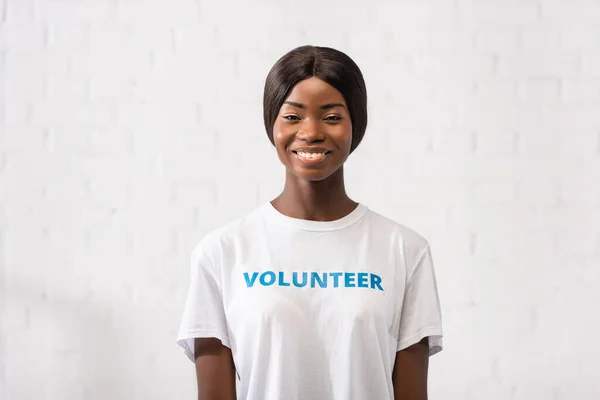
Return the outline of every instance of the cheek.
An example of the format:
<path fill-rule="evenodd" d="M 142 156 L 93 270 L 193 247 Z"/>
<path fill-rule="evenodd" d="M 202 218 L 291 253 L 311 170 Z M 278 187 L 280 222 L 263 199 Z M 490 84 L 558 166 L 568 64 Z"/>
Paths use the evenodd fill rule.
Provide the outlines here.
<path fill-rule="evenodd" d="M 273 140 L 276 152 L 278 157 L 282 163 L 286 164 L 286 160 L 287 156 L 286 151 L 287 142 L 289 139 L 288 135 L 287 135 L 276 122 L 273 129 Z"/>
<path fill-rule="evenodd" d="M 281 125 L 278 121 L 276 121 L 273 126 L 273 140 L 276 146 L 278 147 L 284 141 L 284 137 L 285 135 Z"/>
<path fill-rule="evenodd" d="M 336 135 L 336 141 L 338 142 L 338 146 L 342 149 L 348 150 L 348 152 L 351 147 L 352 143 L 352 128 L 350 124 L 347 124 L 349 125 L 343 127 Z"/>

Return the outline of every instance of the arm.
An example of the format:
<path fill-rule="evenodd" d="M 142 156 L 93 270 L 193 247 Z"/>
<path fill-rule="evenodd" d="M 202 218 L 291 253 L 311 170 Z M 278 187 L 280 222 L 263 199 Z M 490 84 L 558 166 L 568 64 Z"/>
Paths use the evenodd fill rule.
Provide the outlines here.
<path fill-rule="evenodd" d="M 428 338 L 425 338 L 418 343 L 396 353 L 395 363 L 392 376 L 394 391 L 394 400 L 427 400 L 427 382 L 429 355 Z"/>
<path fill-rule="evenodd" d="M 194 341 L 194 350 L 196 371 L 198 390 L 198 400 L 236 400 L 235 367 L 230 349 L 222 344 L 220 340 L 215 338 L 196 338 Z"/>

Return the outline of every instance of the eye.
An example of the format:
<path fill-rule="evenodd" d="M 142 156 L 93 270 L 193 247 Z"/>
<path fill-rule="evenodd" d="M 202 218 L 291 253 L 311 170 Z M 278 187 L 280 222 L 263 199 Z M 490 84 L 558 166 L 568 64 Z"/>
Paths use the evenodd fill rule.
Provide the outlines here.
<path fill-rule="evenodd" d="M 326 118 L 326 120 L 331 121 L 338 121 L 342 119 L 342 118 L 336 115 L 331 115 Z"/>
<path fill-rule="evenodd" d="M 290 121 L 296 120 L 299 118 L 295 115 L 285 115 L 287 116 L 283 116 L 283 119 Z"/>

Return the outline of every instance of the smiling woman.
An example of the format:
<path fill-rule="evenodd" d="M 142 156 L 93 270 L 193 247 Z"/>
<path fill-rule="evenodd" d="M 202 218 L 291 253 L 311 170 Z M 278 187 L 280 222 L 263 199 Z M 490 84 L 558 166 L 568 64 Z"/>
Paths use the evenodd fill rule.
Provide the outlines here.
<path fill-rule="evenodd" d="M 367 97 L 365 84 L 359 68 L 346 54 L 332 49 L 309 46 L 303 46 L 283 56 L 272 68 L 266 79 L 263 102 L 264 110 L 264 121 L 267 135 L 276 148 L 279 158 L 291 174 L 313 181 L 321 181 L 337 171 L 341 175 L 340 168 L 350 154 L 357 148 L 363 137 L 367 126 Z"/>
<path fill-rule="evenodd" d="M 209 233 L 198 242 L 191 256 L 191 282 L 177 342 L 196 366 L 199 399 L 289 400 L 408 399 L 426 400 L 428 358 L 442 349 L 441 312 L 430 249 L 427 240 L 410 228 L 393 221 L 350 199 L 345 190 L 343 165 L 361 142 L 367 126 L 367 97 L 365 83 L 359 68 L 346 54 L 328 47 L 302 46 L 287 53 L 276 62 L 266 79 L 263 103 L 266 132 L 286 172 L 284 188 L 278 196 L 250 213 Z"/>

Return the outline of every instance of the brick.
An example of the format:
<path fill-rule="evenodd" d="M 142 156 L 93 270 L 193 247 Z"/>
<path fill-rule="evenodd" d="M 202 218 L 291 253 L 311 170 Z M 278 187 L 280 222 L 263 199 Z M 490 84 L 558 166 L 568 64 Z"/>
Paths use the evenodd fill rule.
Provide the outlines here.
<path fill-rule="evenodd" d="M 589 78 L 577 77 L 579 78 L 567 79 L 561 80 L 561 101 L 565 103 L 572 104 L 591 103 L 600 104 L 600 78 Z"/>
<path fill-rule="evenodd" d="M 589 77 L 600 78 L 600 56 L 596 53 L 590 52 L 583 55 L 583 76 Z"/>
<path fill-rule="evenodd" d="M 576 176 L 571 176 L 561 179 L 558 184 L 559 197 L 561 204 L 577 206 L 576 205 L 592 206 L 600 204 L 600 185 L 589 184 L 592 182 L 596 182 L 600 180 L 599 172 L 590 170 L 588 173 L 581 173 Z"/>
<path fill-rule="evenodd" d="M 546 25 L 537 25 L 524 29 L 520 35 L 519 46 L 523 52 L 554 53 L 562 52 L 561 44 L 562 36 L 562 30 L 558 29 L 552 24 Z"/>
<path fill-rule="evenodd" d="M 600 126 L 600 113 L 598 113 L 598 105 L 594 104 L 578 104 L 568 105 L 564 104 L 559 106 L 547 107 L 542 116 L 547 124 L 555 127 L 548 130 L 560 130 L 583 131 L 588 132 L 592 130 L 597 130 Z"/>
<path fill-rule="evenodd" d="M 72 153 L 90 153 L 94 151 L 89 141 L 89 132 L 78 127 L 73 127 L 66 125 L 57 125 L 51 128 L 46 128 L 44 131 L 44 146 L 47 151 L 64 155 Z"/>
<path fill-rule="evenodd" d="M 490 79 L 488 80 L 483 80 L 476 82 L 473 96 L 470 100 L 485 104 L 496 106 L 514 102 L 517 100 L 517 81 L 512 79 Z"/>
<path fill-rule="evenodd" d="M 27 20 L 12 20 L 8 19 L 0 24 L 2 34 L 0 40 L 4 47 L 13 50 L 18 42 L 20 49 L 28 49 L 31 51 L 40 51 L 47 45 L 47 26 Z"/>
<path fill-rule="evenodd" d="M 533 2 L 524 2 L 515 0 L 511 0 L 500 3 L 494 1 L 458 0 L 457 3 L 459 20 L 463 25 L 489 28 L 494 27 L 512 28 L 516 26 L 526 26 L 531 25 L 537 22 L 539 18 L 539 10 L 537 4 Z"/>
<path fill-rule="evenodd" d="M 444 34 L 449 32 L 421 32 L 415 36 L 413 29 L 405 29 L 401 26 L 396 25 L 391 27 L 386 40 L 390 40 L 388 44 L 390 51 L 405 52 L 421 51 L 429 49 L 434 50 L 439 49 L 444 50 L 453 49 L 452 44 L 457 48 L 460 46 L 459 40 L 451 41 Z"/>
<path fill-rule="evenodd" d="M 217 186 L 215 182 L 191 181 L 177 181 L 173 183 L 174 187 L 174 200 L 175 204 L 180 204 L 188 206 L 199 207 L 209 206 L 210 207 L 217 205 Z"/>
<path fill-rule="evenodd" d="M 138 252 L 142 254 L 149 248 L 153 248 L 153 254 L 159 256 L 172 255 L 175 248 L 175 237 L 172 231 L 164 229 L 160 230 L 148 230 L 138 230 L 134 233 L 133 242 L 134 252 Z M 153 301 L 158 301 L 156 291 L 153 296 L 146 296 L 145 304 L 149 304 Z M 140 288 L 138 284 L 136 284 L 136 299 L 134 299 L 134 303 L 139 302 L 140 292 Z"/>
<path fill-rule="evenodd" d="M 217 42 L 219 38 L 218 34 L 219 30 L 218 26 L 206 24 L 178 24 L 172 28 L 173 48 L 175 52 L 190 53 L 197 52 L 209 48 L 212 44 Z"/>
<path fill-rule="evenodd" d="M 412 69 L 412 73 L 419 77 L 442 78 L 446 79 L 450 77 L 461 79 L 464 78 L 482 78 L 492 76 L 495 65 L 495 60 L 493 56 L 484 54 L 458 54 L 447 55 L 431 54 L 413 55 L 410 60 Z"/>
<path fill-rule="evenodd" d="M 2 150 L 10 153 L 14 152 L 19 153 L 22 149 L 27 148 L 31 151 L 42 151 L 45 147 L 45 140 L 46 130 L 40 127 L 36 127 L 27 125 L 7 125 L 2 129 L 6 128 L 2 133 Z"/>
<path fill-rule="evenodd" d="M 72 101 L 59 103 L 49 100 L 42 102 L 37 102 L 32 105 L 31 118 L 31 123 L 37 125 L 50 125 L 103 126 L 110 126 L 114 124 L 116 119 L 116 111 L 114 105 L 93 103 L 86 102 L 86 103 Z M 67 115 L 64 110 L 69 110 Z"/>
<path fill-rule="evenodd" d="M 500 55 L 497 73 L 502 77 L 537 78 L 554 78 L 558 77 L 565 78 L 572 78 L 580 75 L 581 67 L 581 61 L 579 56 L 575 54 L 569 54 L 549 52 L 536 52 L 533 51 L 518 55 Z"/>
<path fill-rule="evenodd" d="M 472 184 L 473 188 L 473 203 L 477 205 L 505 205 L 513 203 L 515 196 L 515 185 L 513 181 L 508 179 L 504 180 L 493 180 L 477 181 Z"/>
<path fill-rule="evenodd" d="M 129 51 L 143 53 L 141 52 L 160 51 L 172 51 L 173 47 L 173 29 L 167 26 L 124 24 L 107 23 L 105 24 L 95 24 L 90 26 L 88 30 L 89 42 L 89 49 L 96 51 L 101 51 L 107 48 L 120 52 L 125 52 Z"/>
<path fill-rule="evenodd" d="M 453 127 L 454 111 L 441 105 L 429 103 L 397 103 L 392 107 L 380 107 L 379 112 L 383 113 L 387 112 L 386 116 L 400 114 L 401 118 L 395 120 L 395 125 L 396 129 L 405 130 L 418 130 L 447 129 Z"/>
<path fill-rule="evenodd" d="M 587 26 L 578 26 L 576 27 L 572 26 L 566 27 L 561 30 L 561 36 L 560 41 L 562 48 L 568 51 L 582 51 L 593 54 L 600 46 L 600 28 L 595 25 L 589 25 Z"/>
<path fill-rule="evenodd" d="M 84 101 L 90 99 L 90 80 L 84 77 L 71 74 L 67 75 L 55 75 L 50 76 L 45 80 L 44 91 L 44 97 L 46 100 L 63 101 Z"/>
<path fill-rule="evenodd" d="M 371 7 L 367 10 L 372 16 L 373 20 L 382 25 L 392 26 L 417 27 L 421 28 L 426 27 L 438 28 L 441 26 L 455 26 L 457 22 L 455 5 L 453 1 L 443 0 L 433 2 L 429 1 L 417 2 L 410 1 L 404 2 L 385 2 L 380 4 L 376 7 Z M 352 18 L 355 11 L 347 17 Z"/>
<path fill-rule="evenodd" d="M 12 78 L 5 83 L 5 95 L 8 101 L 8 106 L 15 106 L 15 103 L 25 104 L 29 105 L 34 101 L 40 101 L 45 98 L 47 90 L 47 78 L 42 74 L 20 73 L 16 73 L 11 69 L 11 73 L 6 73 Z"/>
<path fill-rule="evenodd" d="M 516 183 L 516 200 L 518 204 L 531 205 L 559 205 L 558 179 L 550 178 L 541 179 L 537 178 L 535 179 L 524 180 L 519 179 Z"/>
<path fill-rule="evenodd" d="M 90 150 L 95 154 L 107 155 L 128 156 L 133 154 L 133 135 L 131 130 L 120 126 L 116 127 L 112 126 L 103 128 L 99 127 L 95 127 L 87 130 L 88 138 L 88 142 L 90 146 Z"/>
<path fill-rule="evenodd" d="M 546 0 L 540 4 L 541 10 L 541 16 L 542 20 L 548 23 L 559 25 L 563 24 L 570 27 L 573 23 L 580 24 L 591 23 L 596 24 L 600 15 L 600 7 L 596 1 L 592 0 L 576 0 L 570 3 L 570 7 L 566 7 L 564 3 L 559 0 Z"/>
<path fill-rule="evenodd" d="M 136 98 L 136 94 L 139 89 L 134 77 L 121 74 L 100 73 L 98 74 L 95 73 L 82 71 L 85 76 L 91 76 L 89 83 L 89 95 L 90 101 L 106 102 L 108 101 L 133 102 Z"/>
<path fill-rule="evenodd" d="M 235 182 L 228 181 L 226 182 L 217 182 L 217 201 L 220 206 L 243 206 L 250 207 L 254 205 L 258 205 L 258 186 L 256 182 L 247 181 Z"/>
<path fill-rule="evenodd" d="M 432 144 L 432 140 L 430 131 L 425 129 L 421 130 L 410 130 L 404 129 L 399 132 L 387 135 L 388 150 L 390 155 L 404 155 L 425 153 L 430 151 Z"/>
<path fill-rule="evenodd" d="M 179 104 L 172 102 L 166 102 L 162 101 L 143 102 L 120 105 L 118 109 L 118 124 L 123 127 L 133 129 L 164 129 L 175 130 L 182 129 L 193 126 L 197 123 L 198 115 L 197 105 L 191 103 L 183 104 Z"/>
<path fill-rule="evenodd" d="M 506 29 L 497 28 L 495 29 L 483 28 L 474 32 L 474 37 L 475 49 L 480 52 L 491 53 L 513 53 L 518 51 L 519 38 L 517 32 Z"/>
<path fill-rule="evenodd" d="M 360 54 L 372 57 L 388 57 L 391 53 L 408 52 L 428 49 L 429 40 L 427 32 L 423 32 L 419 34 L 415 34 L 414 29 L 409 37 L 401 30 L 405 26 L 399 25 L 393 28 L 388 25 L 380 25 L 369 31 L 361 31 L 355 30 L 331 32 L 325 34 L 332 43 L 336 43 L 339 48 L 344 49 L 354 57 L 360 57 Z M 317 39 L 318 33 L 310 30 L 310 37 L 314 43 Z M 333 35 L 341 35 L 339 40 Z"/>
<path fill-rule="evenodd" d="M 451 54 L 455 52 L 465 54 L 473 52 L 476 48 L 476 38 L 472 32 L 467 30 L 460 30 L 455 26 L 445 26 L 443 25 L 437 28 L 433 26 L 428 32 L 428 34 L 423 33 L 423 39 L 420 40 L 429 38 L 427 48 L 431 53 L 440 54 Z M 405 37 L 412 37 L 408 32 Z M 418 47 L 416 50 L 421 50 Z"/>
<path fill-rule="evenodd" d="M 473 153 L 475 149 L 475 134 L 468 131 L 446 130 L 437 130 L 431 136 L 431 151 L 435 154 L 449 154 L 456 155 Z"/>
<path fill-rule="evenodd" d="M 407 206 L 399 207 L 393 204 L 388 204 L 389 209 L 382 207 L 381 212 L 398 222 L 426 235 L 427 231 L 434 229 L 434 227 L 439 226 L 440 221 L 444 221 L 446 217 L 446 211 L 444 207 L 436 206 Z"/>
<path fill-rule="evenodd" d="M 131 197 L 131 180 L 125 175 L 108 175 L 101 177 L 95 177 L 87 180 L 86 189 L 90 200 L 95 204 L 105 206 L 116 206 L 128 203 Z"/>
<path fill-rule="evenodd" d="M 200 179 L 202 180 L 214 178 L 214 170 L 226 171 L 227 167 L 226 163 L 219 164 L 219 154 L 209 152 L 200 157 L 193 154 L 166 154 L 159 158 L 160 163 L 156 168 L 156 176 L 163 177 L 175 177 L 188 180 L 195 179 Z"/>
<path fill-rule="evenodd" d="M 557 255 L 564 257 L 589 256 L 597 255 L 598 243 L 598 239 L 600 235 L 600 229 L 590 224 L 573 226 L 566 227 L 560 232 L 556 233 L 555 240 L 555 251 Z"/>
<path fill-rule="evenodd" d="M 122 76 L 134 77 L 146 70 L 150 71 L 152 59 L 150 52 L 121 51 L 112 49 L 108 43 L 102 50 L 81 52 L 74 54 L 71 58 L 71 72 L 79 75 L 92 76 L 96 79 L 106 77 L 109 79 L 118 78 Z"/>
<path fill-rule="evenodd" d="M 384 193 L 388 203 L 403 207 L 407 206 L 411 207 L 426 206 L 457 205 L 462 205 L 470 203 L 472 199 L 472 193 L 471 188 L 468 182 L 458 181 L 449 182 L 441 181 L 432 181 L 410 180 L 410 179 L 396 185 L 386 185 L 383 183 L 380 189 Z"/>
<path fill-rule="evenodd" d="M 474 81 L 464 76 L 465 79 L 447 80 L 443 79 L 430 83 L 433 87 L 433 95 L 427 94 L 425 95 L 431 100 L 432 99 L 436 104 L 445 105 L 452 107 L 458 102 L 467 101 L 476 95 L 477 86 Z"/>
<path fill-rule="evenodd" d="M 478 155 L 482 155 L 496 157 L 511 156 L 515 153 L 516 139 L 517 134 L 513 132 L 500 130 L 500 131 L 492 129 L 485 129 L 484 131 L 478 132 L 475 138 L 475 151 Z"/>
<path fill-rule="evenodd" d="M 78 2 L 59 0 L 57 1 L 44 1 L 36 2 L 36 6 L 39 7 L 36 17 L 37 20 L 46 23 L 68 23 L 72 22 L 83 23 L 99 23 L 114 20 L 115 16 L 114 1 L 93 0 L 84 2 Z"/>
<path fill-rule="evenodd" d="M 44 201 L 53 202 L 60 202 L 68 199 L 82 203 L 86 202 L 88 199 L 88 191 L 86 182 L 83 180 L 70 178 L 63 175 L 51 176 L 45 179 L 41 188 L 43 192 L 40 198 Z M 77 221 L 82 222 L 82 220 L 78 220 Z"/>
<path fill-rule="evenodd" d="M 21 179 L 28 179 L 41 181 L 52 174 L 65 175 L 68 170 L 69 172 L 70 162 L 69 158 L 62 155 L 49 153 L 44 151 L 20 151 L 7 153 L 4 170 L 8 175 L 13 174 Z"/>
<path fill-rule="evenodd" d="M 556 78 L 544 78 L 540 79 L 527 79 L 518 81 L 519 98 L 521 101 L 535 104 L 550 103 L 557 103 L 560 99 L 560 80 Z"/>
<path fill-rule="evenodd" d="M 117 10 L 117 18 L 120 23 L 129 23 L 153 25 L 169 25 L 188 24 L 197 22 L 201 14 L 202 9 L 196 1 L 190 0 L 181 0 L 174 2 L 166 3 L 159 0 L 144 1 L 138 0 L 119 0 Z"/>
<path fill-rule="evenodd" d="M 170 204 L 175 200 L 174 184 L 161 178 L 152 176 L 148 177 L 137 177 L 133 180 L 128 180 L 128 190 L 130 194 L 130 198 L 131 204 L 145 204 L 149 206 L 158 206 L 166 204 Z"/>
<path fill-rule="evenodd" d="M 528 107 L 524 107 L 516 102 L 510 103 L 505 103 L 500 107 L 491 107 L 488 105 L 480 103 L 473 99 L 454 106 L 456 107 L 454 114 L 454 127 L 462 129 L 469 129 L 475 131 L 491 131 L 495 132 L 500 131 L 516 131 L 527 127 L 534 126 L 539 128 L 540 124 L 544 122 L 540 117 L 541 111 Z"/>
<path fill-rule="evenodd" d="M 532 225 L 535 215 L 533 211 L 529 207 L 512 205 L 480 206 L 467 205 L 463 206 L 454 206 L 449 209 L 448 225 L 457 228 L 464 228 L 469 229 L 484 228 L 489 230 L 491 228 L 497 229 L 499 235 L 507 233 L 510 229 L 514 229 L 513 221 L 519 221 L 523 226 Z"/>
<path fill-rule="evenodd" d="M 53 51 L 70 52 L 76 52 L 85 51 L 90 44 L 90 25 L 85 23 L 72 22 L 70 23 L 49 23 L 46 25 L 42 25 L 45 27 L 46 39 L 46 46 Z"/>
<path fill-rule="evenodd" d="M 575 227 L 600 226 L 600 212 L 594 206 L 574 205 L 561 205 L 552 207 L 538 207 L 536 210 L 536 225 L 542 227 L 549 232 L 561 232 L 567 227 Z"/>
<path fill-rule="evenodd" d="M 492 159 L 478 156 L 470 156 L 424 155 L 420 155 L 416 158 L 411 160 L 411 175 L 416 178 L 432 179 L 436 178 L 441 179 L 471 179 L 494 178 L 503 178 L 511 176 L 524 166 L 515 161 L 503 158 L 496 158 Z"/>
<path fill-rule="evenodd" d="M 113 176 L 134 177 L 144 178 L 157 176 L 159 167 L 158 158 L 147 155 L 140 155 L 133 157 L 126 155 L 121 155 L 101 154 L 97 155 L 89 154 L 73 154 L 69 159 L 70 172 L 73 177 L 78 178 L 94 180 Z"/>
<path fill-rule="evenodd" d="M 386 89 L 385 95 L 388 100 L 403 102 L 415 101 L 419 101 L 423 102 L 430 101 L 434 95 L 436 89 L 438 89 L 438 85 L 427 79 L 419 78 L 416 79 L 402 76 L 395 78 Z M 379 110 L 373 110 L 374 114 Z"/>
<path fill-rule="evenodd" d="M 18 2 L 14 2 L 10 0 L 4 0 L 2 11 L 3 21 L 20 22 L 34 22 L 39 11 L 39 0 L 23 0 Z"/>

